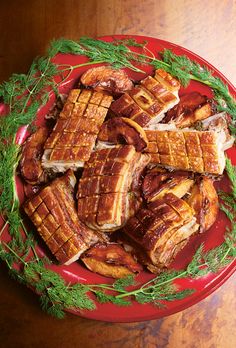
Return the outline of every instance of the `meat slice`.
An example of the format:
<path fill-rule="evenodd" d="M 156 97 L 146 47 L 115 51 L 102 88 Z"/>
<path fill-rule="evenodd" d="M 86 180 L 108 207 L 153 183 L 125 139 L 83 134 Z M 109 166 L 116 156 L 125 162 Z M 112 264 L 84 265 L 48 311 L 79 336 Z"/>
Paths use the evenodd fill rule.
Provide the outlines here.
<path fill-rule="evenodd" d="M 176 171 L 170 172 L 164 171 L 166 172 L 160 172 L 155 170 L 150 172 L 145 175 L 142 185 L 142 191 L 145 199 L 149 202 L 162 198 L 167 193 L 174 193 L 177 197 L 181 198 L 189 192 L 194 183 L 193 177 L 190 172 Z"/>
<path fill-rule="evenodd" d="M 147 146 L 148 141 L 145 132 L 143 128 L 139 126 L 136 122 L 130 119 L 121 117 L 114 117 L 103 124 L 100 131 L 98 135 L 99 144 L 97 145 L 100 147 L 105 146 L 108 144 L 126 144 L 135 146 L 136 151 L 143 151 Z"/>
<path fill-rule="evenodd" d="M 87 267 L 92 271 L 98 273 L 107 277 L 121 278 L 138 273 L 142 271 L 142 265 L 138 264 L 132 255 L 126 251 L 120 244 L 114 243 L 97 243 L 84 253 L 81 258 Z"/>
<path fill-rule="evenodd" d="M 211 102 L 207 96 L 202 95 L 198 92 L 193 92 L 184 95 L 180 97 L 180 102 L 167 112 L 167 114 L 162 121 L 164 123 L 173 123 L 179 128 L 189 127 L 193 125 L 198 121 L 203 120 L 211 116 L 213 111 Z"/>
<path fill-rule="evenodd" d="M 133 86 L 132 82 L 124 71 L 120 69 L 115 69 L 109 66 L 102 66 L 89 69 L 81 76 L 81 83 L 87 87 L 91 87 L 97 91 L 105 90 L 113 94 L 120 94 L 125 92 L 131 90 Z"/>
<path fill-rule="evenodd" d="M 70 93 L 57 122 L 51 134 L 47 140 L 44 147 L 44 153 L 42 159 L 43 168 L 49 168 L 56 172 L 63 172 L 70 168 L 74 170 L 79 167 L 83 167 L 85 162 L 88 160 L 94 147 L 97 136 L 101 126 L 106 116 L 112 100 L 112 97 L 103 92 L 96 92 L 87 90 L 73 89 Z"/>
<path fill-rule="evenodd" d="M 134 205 L 132 202 L 132 209 L 130 209 L 130 201 L 133 200 L 133 196 L 129 194 L 132 189 L 132 182 L 134 178 L 137 182 L 137 174 L 140 173 L 150 160 L 149 156 L 136 152 L 134 146 L 130 145 L 120 145 L 113 148 L 100 150 L 93 152 L 89 160 L 86 164 L 81 178 L 79 182 L 77 195 L 78 199 L 78 214 L 80 218 L 85 224 L 91 228 L 106 231 L 112 231 L 120 228 L 127 220 L 133 210 Z"/>
<path fill-rule="evenodd" d="M 219 205 L 218 196 L 216 191 L 214 187 L 213 180 L 207 177 L 201 177 L 192 188 L 189 196 L 187 200 L 188 204 L 192 207 L 195 212 L 195 214 L 197 221 L 200 225 L 200 232 L 203 232 L 209 229 L 213 225 L 216 220 L 219 210 Z"/>
<path fill-rule="evenodd" d="M 37 230 L 53 254 L 60 263 L 68 265 L 78 259 L 83 252 L 87 250 L 90 246 L 99 241 L 98 235 L 93 231 L 79 221 L 75 207 L 74 194 L 74 188 L 76 181 L 75 177 L 72 171 L 70 169 L 65 175 L 59 178 L 55 179 L 52 183 L 45 187 L 34 196 L 24 203 L 24 210 L 34 224 Z"/>
<path fill-rule="evenodd" d="M 225 165 L 225 158 L 223 149 L 224 139 L 222 139 L 222 134 L 212 131 L 202 131 L 204 132 L 186 130 L 170 131 L 146 130 L 146 134 L 149 141 L 148 147 L 144 150 L 151 155 L 151 163 L 174 169 L 186 170 L 200 173 L 221 174 L 223 173 Z"/>
<path fill-rule="evenodd" d="M 136 86 L 127 93 L 123 94 L 120 98 L 113 102 L 111 106 L 111 110 L 116 116 L 120 116 L 130 118 L 143 127 L 148 127 L 161 121 L 167 111 L 179 102 L 178 92 L 180 85 L 178 81 L 162 69 L 156 70 L 154 78 L 149 76 L 140 82 L 140 85 Z"/>
<path fill-rule="evenodd" d="M 129 241 L 138 252 L 137 254 L 147 266 L 148 269 L 152 272 L 157 273 L 162 269 L 168 267 L 174 259 L 179 251 L 187 244 L 189 237 L 195 233 L 198 230 L 199 226 L 196 222 L 193 209 L 183 200 L 171 193 L 167 193 L 163 198 L 149 204 L 146 209 L 142 208 L 137 212 L 135 216 L 131 217 L 123 228 L 123 231 L 127 237 L 128 235 Z"/>
<path fill-rule="evenodd" d="M 46 127 L 41 127 L 36 130 L 36 132 L 29 136 L 23 146 L 20 163 L 20 170 L 21 174 L 27 183 L 34 185 L 41 184 L 47 180 L 47 174 L 42 166 L 41 159 L 43 152 L 44 144 L 49 134 L 49 129 Z"/>
<path fill-rule="evenodd" d="M 222 139 L 224 151 L 228 149 L 233 146 L 235 139 L 233 135 L 232 137 L 229 130 L 229 126 L 232 121 L 229 115 L 228 115 L 224 112 L 222 112 L 214 115 L 198 123 L 198 125 L 202 130 L 206 131 L 213 131 L 218 133 L 220 138 Z"/>

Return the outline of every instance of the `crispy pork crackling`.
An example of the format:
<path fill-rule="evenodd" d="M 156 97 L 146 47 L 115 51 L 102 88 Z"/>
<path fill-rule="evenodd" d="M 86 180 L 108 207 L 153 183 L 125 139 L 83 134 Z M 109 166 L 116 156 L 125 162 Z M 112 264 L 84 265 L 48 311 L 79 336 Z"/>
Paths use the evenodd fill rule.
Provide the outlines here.
<path fill-rule="evenodd" d="M 196 222 L 193 209 L 183 200 L 171 193 L 168 193 L 161 199 L 155 201 L 148 204 L 147 208 L 142 208 L 138 210 L 135 216 L 131 217 L 123 228 L 123 232 L 129 237 L 131 244 L 134 243 L 134 248 L 138 247 L 146 257 L 146 258 L 141 255 L 142 260 L 149 270 L 154 273 L 158 272 L 162 269 L 168 267 L 179 251 L 187 244 L 189 237 L 197 231 L 199 226 Z"/>
<path fill-rule="evenodd" d="M 94 147 L 97 136 L 101 126 L 106 116 L 112 100 L 112 97 L 103 92 L 99 92 L 88 90 L 73 89 L 70 93 L 57 122 L 51 134 L 47 140 L 44 147 L 44 152 L 42 162 L 44 168 L 49 168 L 56 172 L 64 172 L 68 169 L 76 169 L 84 166 L 84 162 L 88 160 Z"/>
<path fill-rule="evenodd" d="M 130 209 L 132 196 L 132 182 L 136 177 L 138 172 L 140 173 L 150 160 L 149 156 L 136 152 L 134 146 L 130 145 L 121 145 L 113 148 L 100 150 L 93 152 L 89 160 L 86 164 L 78 186 L 78 214 L 80 219 L 89 227 L 94 229 L 98 229 L 102 231 L 112 231 L 120 228 L 127 220 L 132 212 Z"/>
<path fill-rule="evenodd" d="M 111 110 L 116 116 L 120 116 L 130 118 L 143 127 L 147 127 L 151 125 L 159 122 L 163 119 L 165 112 L 166 112 L 179 102 L 178 91 L 180 87 L 180 83 L 169 74 L 161 69 L 156 70 L 154 78 L 150 76 L 147 77 L 131 90 L 127 93 L 123 94 L 120 98 L 113 102 L 111 106 Z"/>
<path fill-rule="evenodd" d="M 83 252 L 87 250 L 92 245 L 99 241 L 98 235 L 93 231 L 79 221 L 75 207 L 74 194 L 74 188 L 76 181 L 75 177 L 72 171 L 70 170 L 63 176 L 56 179 L 50 184 L 42 189 L 41 191 L 24 203 L 24 210 L 36 227 L 38 232 L 45 242 L 53 254 L 60 263 L 68 265 L 77 260 Z"/>
<path fill-rule="evenodd" d="M 222 139 L 222 134 L 212 131 L 206 131 L 202 132 L 198 131 L 186 130 L 161 131 L 157 130 L 146 130 L 146 134 L 149 141 L 148 147 L 145 151 L 151 155 L 151 163 L 174 169 L 188 170 L 199 173 L 206 173 L 219 175 L 223 173 L 225 165 L 225 158 L 223 149 L 224 139 Z"/>

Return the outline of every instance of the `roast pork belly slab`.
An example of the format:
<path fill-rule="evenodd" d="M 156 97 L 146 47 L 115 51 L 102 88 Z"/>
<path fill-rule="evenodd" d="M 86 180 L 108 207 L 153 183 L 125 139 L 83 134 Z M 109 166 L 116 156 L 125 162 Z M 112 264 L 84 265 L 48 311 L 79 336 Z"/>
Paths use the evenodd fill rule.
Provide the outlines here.
<path fill-rule="evenodd" d="M 97 234 L 79 221 L 75 206 L 74 196 L 74 188 L 76 181 L 75 177 L 72 171 L 70 169 L 65 175 L 59 178 L 55 179 L 52 183 L 45 187 L 33 197 L 24 203 L 24 210 L 36 227 L 38 232 L 54 255 L 60 263 L 68 265 L 79 258 L 82 253 L 99 240 Z"/>
<path fill-rule="evenodd" d="M 150 76 L 147 77 L 127 93 L 124 94 L 118 99 L 111 104 L 111 109 L 115 115 L 131 118 L 133 120 L 143 127 L 147 127 L 152 124 L 160 122 L 166 112 L 179 102 L 178 91 L 180 87 L 179 82 L 162 69 L 156 70 L 154 78 Z"/>
<path fill-rule="evenodd" d="M 94 147 L 97 136 L 101 126 L 107 114 L 110 105 L 112 101 L 112 97 L 103 92 L 99 92 L 88 90 L 73 89 L 70 93 L 57 122 L 51 134 L 45 143 L 42 161 L 44 168 L 48 168 L 53 170 L 56 172 L 63 172 L 70 168 L 71 169 L 75 169 L 79 167 L 83 167 L 84 163 L 88 160 Z"/>
<path fill-rule="evenodd" d="M 146 133 L 149 143 L 146 151 L 151 155 L 151 163 L 174 169 L 187 170 L 200 173 L 221 174 L 223 173 L 225 165 L 225 158 L 223 149 L 224 139 L 222 139 L 222 134 L 212 131 L 206 131 L 202 132 L 198 131 L 184 130 L 163 131 L 155 130 L 146 130 Z"/>
<path fill-rule="evenodd" d="M 93 152 L 89 160 L 86 164 L 78 186 L 78 213 L 79 217 L 85 224 L 91 228 L 98 229 L 104 231 L 112 231 L 120 228 L 126 221 L 130 215 L 134 205 L 130 200 L 133 200 L 132 189 L 132 182 L 137 180 L 137 172 L 140 173 L 150 160 L 149 156 L 138 153 L 132 145 L 120 145 L 113 148 L 104 149 Z"/>
<path fill-rule="evenodd" d="M 152 272 L 157 272 L 164 268 L 168 267 L 175 257 L 178 252 L 186 245 L 190 236 L 198 230 L 199 226 L 196 222 L 193 209 L 183 200 L 171 193 L 167 193 L 163 198 L 148 204 L 147 208 L 142 208 L 138 210 L 135 216 L 131 217 L 123 228 L 123 232 L 128 236 L 131 243 L 135 247 L 137 245 L 138 255 Z"/>

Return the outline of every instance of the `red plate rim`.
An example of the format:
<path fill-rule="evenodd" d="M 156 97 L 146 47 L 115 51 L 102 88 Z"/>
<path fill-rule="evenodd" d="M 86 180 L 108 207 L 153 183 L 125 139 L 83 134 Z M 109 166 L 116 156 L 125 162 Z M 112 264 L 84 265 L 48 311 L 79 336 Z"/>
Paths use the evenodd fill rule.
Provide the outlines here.
<path fill-rule="evenodd" d="M 236 270 L 236 259 L 233 262 L 215 275 L 204 276 L 204 279 L 209 278 L 209 282 L 203 282 L 203 286 L 199 291 L 199 289 L 192 295 L 182 300 L 175 300 L 165 309 L 159 309 L 149 304 L 142 305 L 134 302 L 131 307 L 120 307 L 110 304 L 97 304 L 97 309 L 93 311 L 82 311 L 70 310 L 69 312 L 79 315 L 85 318 L 113 322 L 133 322 L 157 319 L 179 312 L 197 303 L 207 297 L 223 284 Z M 140 42 L 146 40 L 148 44 L 171 48 L 174 50 L 180 51 L 181 53 L 207 67 L 214 72 L 215 75 L 220 77 L 228 86 L 231 94 L 236 95 L 236 90 L 232 83 L 217 69 L 207 61 L 191 51 L 179 45 L 174 44 L 168 41 L 146 36 L 134 35 L 114 35 L 110 36 L 105 36 L 99 37 L 100 40 L 111 41 L 114 39 L 120 39 L 133 38 Z M 232 150 L 230 154 L 231 159 L 236 157 L 236 151 Z M 59 271 L 59 273 L 65 275 L 65 273 Z M 67 272 L 68 277 L 71 271 Z M 209 88 L 204 85 L 204 89 Z M 73 271 L 71 274 L 73 281 Z"/>

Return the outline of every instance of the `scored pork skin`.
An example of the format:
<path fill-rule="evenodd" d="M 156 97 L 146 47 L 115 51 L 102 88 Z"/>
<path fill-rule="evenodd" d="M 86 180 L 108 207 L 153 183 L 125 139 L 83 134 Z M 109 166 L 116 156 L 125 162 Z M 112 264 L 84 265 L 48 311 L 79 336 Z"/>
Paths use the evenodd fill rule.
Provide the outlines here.
<path fill-rule="evenodd" d="M 99 240 L 98 235 L 93 231 L 79 221 L 75 207 L 74 194 L 74 188 L 76 181 L 75 177 L 72 171 L 68 171 L 64 176 L 56 179 L 41 190 L 36 195 L 25 202 L 23 207 L 26 213 L 34 224 L 38 232 L 48 246 L 50 250 L 60 263 L 68 265 L 79 258 L 82 253 Z"/>
<path fill-rule="evenodd" d="M 180 87 L 179 82 L 162 69 L 157 69 L 154 77 L 149 76 L 144 79 L 140 83 L 127 93 L 125 93 L 111 104 L 111 110 L 116 116 L 129 117 L 143 127 L 148 127 L 150 124 L 159 123 L 164 116 L 163 114 L 179 102 L 178 91 Z"/>
<path fill-rule="evenodd" d="M 80 218 L 85 224 L 91 228 L 98 229 L 104 231 L 112 231 L 120 228 L 126 221 L 129 217 L 131 212 L 129 205 L 130 195 L 129 193 L 132 189 L 132 181 L 138 181 L 135 175 L 136 169 L 139 174 L 149 161 L 149 156 L 143 155 L 135 151 L 134 145 L 121 145 L 113 148 L 100 150 L 93 152 L 89 160 L 86 164 L 81 178 L 79 182 L 77 195 L 78 199 L 78 214 Z"/>
<path fill-rule="evenodd" d="M 146 134 L 149 141 L 148 147 L 144 150 L 151 155 L 151 163 L 173 169 L 186 170 L 201 173 L 222 174 L 225 166 L 225 159 L 224 152 L 222 147 L 224 142 L 218 133 L 213 131 L 172 130 L 168 131 L 154 130 L 146 130 Z"/>
<path fill-rule="evenodd" d="M 72 89 L 70 93 L 57 122 L 52 132 L 46 142 L 44 148 L 44 152 L 42 160 L 43 168 L 48 168 L 56 172 L 63 172 L 69 169 L 76 169 L 79 167 L 83 167 L 84 163 L 88 160 L 94 147 L 97 136 L 101 126 L 106 116 L 112 100 L 112 97 L 103 92 L 99 92 L 88 90 Z"/>
<path fill-rule="evenodd" d="M 199 226 L 196 222 L 193 209 L 183 200 L 171 193 L 167 193 L 163 198 L 148 204 L 147 208 L 142 208 L 132 217 L 131 217 L 123 228 L 123 231 L 129 238 L 131 245 L 137 245 L 139 250 L 141 248 L 146 256 L 146 261 L 144 261 L 149 269 L 152 271 L 158 271 L 169 266 L 179 251 L 185 246 L 189 239 L 189 237 L 197 231 Z"/>

